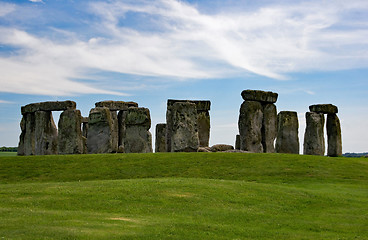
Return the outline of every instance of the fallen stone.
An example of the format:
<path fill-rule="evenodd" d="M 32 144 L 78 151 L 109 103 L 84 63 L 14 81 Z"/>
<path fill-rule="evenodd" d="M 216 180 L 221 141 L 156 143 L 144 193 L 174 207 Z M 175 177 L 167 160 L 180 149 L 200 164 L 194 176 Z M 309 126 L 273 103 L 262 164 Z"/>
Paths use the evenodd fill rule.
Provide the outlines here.
<path fill-rule="evenodd" d="M 324 122 L 325 122 L 323 113 L 307 112 L 306 115 L 306 128 L 304 138 L 304 152 L 302 152 L 306 155 L 319 155 L 323 156 L 325 152 L 324 129 Z"/>
<path fill-rule="evenodd" d="M 131 107 L 138 107 L 138 103 L 134 102 L 116 101 L 111 101 L 110 100 L 106 101 L 96 102 L 95 105 L 97 107 L 105 107 L 109 108 L 110 111 L 115 111 L 126 110 Z"/>
<path fill-rule="evenodd" d="M 234 147 L 232 145 L 222 144 L 218 144 L 211 146 L 210 151 L 213 152 L 222 152 L 230 150 L 234 150 Z"/>
<path fill-rule="evenodd" d="M 155 137 L 156 135 L 155 148 L 155 152 L 166 152 L 166 124 L 162 123 L 156 125 L 156 132 Z"/>
<path fill-rule="evenodd" d="M 198 152 L 211 152 L 210 148 L 208 147 L 199 147 L 197 151 Z"/>
<path fill-rule="evenodd" d="M 28 105 L 21 107 L 21 112 L 23 116 L 26 113 L 33 113 L 37 111 L 62 111 L 70 109 L 76 109 L 76 103 L 73 101 L 50 101 L 48 102 L 44 102 L 28 104 Z"/>
<path fill-rule="evenodd" d="M 316 104 L 318 105 L 313 105 L 309 106 L 310 111 L 313 112 L 327 114 L 334 114 L 338 113 L 338 109 L 335 105 L 329 104 Z"/>
<path fill-rule="evenodd" d="M 262 133 L 261 131 L 262 127 L 263 115 L 263 110 L 262 106 L 260 102 L 252 101 L 244 101 L 241 106 L 240 111 L 239 119 L 238 123 L 240 136 L 240 150 L 251 151 L 249 152 L 259 153 L 263 153 L 262 137 Z"/>
<path fill-rule="evenodd" d="M 81 126 L 81 122 L 82 118 L 79 110 L 66 110 L 61 113 L 58 124 L 58 154 L 83 154 L 85 150 L 84 141 L 82 134 Z"/>
<path fill-rule="evenodd" d="M 331 157 L 335 157 L 342 156 L 342 143 L 341 130 L 340 121 L 337 115 L 335 114 L 328 114 L 327 117 L 327 125 L 326 123 L 327 128 L 328 148 L 327 155 Z"/>
<path fill-rule="evenodd" d="M 185 102 L 176 102 L 170 107 L 168 109 L 170 117 L 167 116 L 168 123 L 167 128 L 167 135 L 170 136 L 170 144 L 169 148 L 171 152 L 197 152 L 199 146 L 199 142 L 197 122 L 197 111 L 195 103 Z"/>
<path fill-rule="evenodd" d="M 276 138 L 277 132 L 277 110 L 275 104 L 263 104 L 263 111 L 262 134 L 262 139 L 263 151 L 266 153 L 273 153 L 275 152 L 275 148 L 274 143 Z"/>
<path fill-rule="evenodd" d="M 276 143 L 276 153 L 280 153 L 299 154 L 299 145 L 298 128 L 299 128 L 297 112 L 289 111 L 281 111 L 278 115 L 278 129 Z"/>
<path fill-rule="evenodd" d="M 245 101 L 256 101 L 264 103 L 274 103 L 277 101 L 278 95 L 278 94 L 273 92 L 269 92 L 257 90 L 243 90 L 241 94 L 241 95 Z"/>
<path fill-rule="evenodd" d="M 35 139 L 35 155 L 52 155 L 57 154 L 58 146 L 58 135 L 56 126 L 53 119 L 51 111 L 36 111 L 35 114 L 35 131 L 34 135 Z"/>
<path fill-rule="evenodd" d="M 233 150 L 228 150 L 223 152 L 230 153 L 251 153 L 248 151 L 241 150 L 235 149 Z"/>

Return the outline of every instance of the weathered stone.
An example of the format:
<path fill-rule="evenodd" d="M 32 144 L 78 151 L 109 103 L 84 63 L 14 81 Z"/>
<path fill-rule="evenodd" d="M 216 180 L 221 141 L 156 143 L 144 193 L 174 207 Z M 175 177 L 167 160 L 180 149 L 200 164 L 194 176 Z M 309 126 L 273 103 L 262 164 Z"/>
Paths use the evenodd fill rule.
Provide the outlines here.
<path fill-rule="evenodd" d="M 138 103 L 134 102 L 117 101 L 113 101 L 109 100 L 107 101 L 103 101 L 95 103 L 95 106 L 98 107 L 105 107 L 109 108 L 110 111 L 115 111 L 126 110 L 130 107 L 138 107 Z"/>
<path fill-rule="evenodd" d="M 264 103 L 274 103 L 277 101 L 278 95 L 278 94 L 273 92 L 269 92 L 257 90 L 243 90 L 241 94 L 241 95 L 245 101 L 258 101 Z"/>
<path fill-rule="evenodd" d="M 121 110 L 118 114 L 118 148 L 120 148 L 120 152 L 122 150 L 124 150 L 124 140 L 126 137 L 126 132 L 125 117 L 124 112 L 126 111 Z"/>
<path fill-rule="evenodd" d="M 313 105 L 309 106 L 310 111 L 312 112 L 328 114 L 334 114 L 338 113 L 338 109 L 335 105 L 329 104 L 316 104 L 318 105 Z"/>
<path fill-rule="evenodd" d="M 155 148 L 155 152 L 166 152 L 166 124 L 162 123 L 156 125 L 156 135 Z"/>
<path fill-rule="evenodd" d="M 124 152 L 127 153 L 152 153 L 152 137 L 150 132 L 145 129 L 146 128 L 138 125 L 133 125 L 131 126 L 127 126 L 126 131 L 126 137 L 124 140 Z"/>
<path fill-rule="evenodd" d="M 208 111 L 197 111 L 197 122 L 198 130 L 199 144 L 201 147 L 205 147 L 209 146 L 210 130 L 210 116 Z"/>
<path fill-rule="evenodd" d="M 21 156 L 25 155 L 24 143 L 26 128 L 25 116 L 24 117 L 23 115 L 20 123 L 21 133 L 19 138 L 19 142 L 17 151 L 17 155 Z"/>
<path fill-rule="evenodd" d="M 125 125 L 125 137 L 121 141 L 124 148 L 125 153 L 148 153 L 152 152 L 152 136 L 149 130 L 151 126 L 151 121 L 149 109 L 145 108 L 137 108 L 133 107 L 123 112 L 123 122 Z"/>
<path fill-rule="evenodd" d="M 151 122 L 150 113 L 148 108 L 131 108 L 126 111 L 125 120 L 125 124 L 128 125 L 136 125 L 145 126 L 147 130 L 149 130 L 151 126 Z"/>
<path fill-rule="evenodd" d="M 88 153 L 111 153 L 117 151 L 117 145 L 114 144 L 114 123 L 111 117 L 111 113 L 109 109 L 105 107 L 98 107 L 90 110 L 89 116 L 89 120 L 88 124 L 89 126 L 87 140 L 87 149 Z"/>
<path fill-rule="evenodd" d="M 51 101 L 47 102 L 44 102 L 28 104 L 28 105 L 21 107 L 21 112 L 23 116 L 26 113 L 33 113 L 37 111 L 63 111 L 69 109 L 76 109 L 76 103 L 73 101 Z"/>
<path fill-rule="evenodd" d="M 57 154 L 58 142 L 57 133 L 57 129 L 53 119 L 51 111 L 36 111 L 35 114 L 35 134 L 34 132 L 35 140 L 35 155 L 46 155 Z"/>
<path fill-rule="evenodd" d="M 324 129 L 324 116 L 322 113 L 308 112 L 306 114 L 306 127 L 304 139 L 304 152 L 302 152 L 306 155 L 321 155 L 323 156 L 325 152 Z"/>
<path fill-rule="evenodd" d="M 274 153 L 275 151 L 274 143 L 276 138 L 277 132 L 277 110 L 275 105 L 273 104 L 264 104 L 263 107 L 263 115 L 262 132 L 262 139 L 263 151 L 266 153 Z"/>
<path fill-rule="evenodd" d="M 240 150 L 240 136 L 238 133 L 236 136 L 235 144 L 235 148 L 236 150 Z"/>
<path fill-rule="evenodd" d="M 211 146 L 210 151 L 213 152 L 222 152 L 230 150 L 234 150 L 234 147 L 232 145 L 222 144 L 218 144 Z"/>
<path fill-rule="evenodd" d="M 262 128 L 263 114 L 263 110 L 262 106 L 260 102 L 252 101 L 244 101 L 241 106 L 240 111 L 239 119 L 238 123 L 240 136 L 240 150 L 243 150 L 258 153 L 263 153 L 262 138 L 262 134 L 261 130 Z"/>
<path fill-rule="evenodd" d="M 167 102 L 167 109 L 166 118 L 167 126 L 166 147 L 166 151 L 171 153 L 171 142 L 172 124 L 171 107 L 176 103 L 193 103 L 196 105 L 197 113 L 197 126 L 200 145 L 204 147 L 208 146 L 209 142 L 210 132 L 210 116 L 208 112 L 210 110 L 211 102 L 206 100 L 177 100 L 169 99 Z"/>
<path fill-rule="evenodd" d="M 281 153 L 299 154 L 299 145 L 298 128 L 299 128 L 297 112 L 287 111 L 281 111 L 278 115 L 278 121 L 276 145 L 276 152 Z"/>
<path fill-rule="evenodd" d="M 167 106 L 171 106 L 175 103 L 180 102 L 188 102 L 196 104 L 196 107 L 197 111 L 209 111 L 211 106 L 211 102 L 207 100 L 184 100 L 168 99 L 167 104 Z"/>
<path fill-rule="evenodd" d="M 210 147 L 199 147 L 197 151 L 198 152 L 211 152 Z"/>
<path fill-rule="evenodd" d="M 25 113 L 23 116 L 25 120 L 25 124 L 24 141 L 24 155 L 34 155 L 35 153 L 35 113 Z"/>
<path fill-rule="evenodd" d="M 113 149 L 116 149 L 116 151 L 118 150 L 119 134 L 119 130 L 118 115 L 116 111 L 110 110 L 111 117 L 112 121 L 112 133 L 111 133 Z"/>
<path fill-rule="evenodd" d="M 249 153 L 251 152 L 247 151 L 236 149 L 232 149 L 234 150 L 228 150 L 223 152 L 230 153 Z"/>
<path fill-rule="evenodd" d="M 66 110 L 61 113 L 58 124 L 58 154 L 83 154 L 85 150 L 84 144 L 84 140 L 82 136 L 81 123 L 82 118 L 81 117 L 81 112 L 78 110 Z"/>
<path fill-rule="evenodd" d="M 327 122 L 326 127 L 327 125 L 328 148 L 327 155 L 333 157 L 343 156 L 342 155 L 342 147 L 341 130 L 340 121 L 337 115 L 335 114 L 328 114 L 327 117 Z"/>
<path fill-rule="evenodd" d="M 176 102 L 170 107 L 168 109 L 170 117 L 167 116 L 167 136 L 170 136 L 170 143 L 169 150 L 172 152 L 196 152 L 199 146 L 199 142 L 197 122 L 197 111 L 195 103 L 183 102 Z"/>

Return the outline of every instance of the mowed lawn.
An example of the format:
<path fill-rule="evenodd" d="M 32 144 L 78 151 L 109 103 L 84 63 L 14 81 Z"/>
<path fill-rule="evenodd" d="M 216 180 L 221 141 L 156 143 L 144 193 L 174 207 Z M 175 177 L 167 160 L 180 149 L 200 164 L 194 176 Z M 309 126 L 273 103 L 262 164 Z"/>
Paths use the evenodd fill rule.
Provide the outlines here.
<path fill-rule="evenodd" d="M 0 239 L 368 239 L 368 158 L 335 158 L 278 154 L 206 153 L 162 153 L 160 154 L 122 154 L 10 157 L 0 157 Z"/>

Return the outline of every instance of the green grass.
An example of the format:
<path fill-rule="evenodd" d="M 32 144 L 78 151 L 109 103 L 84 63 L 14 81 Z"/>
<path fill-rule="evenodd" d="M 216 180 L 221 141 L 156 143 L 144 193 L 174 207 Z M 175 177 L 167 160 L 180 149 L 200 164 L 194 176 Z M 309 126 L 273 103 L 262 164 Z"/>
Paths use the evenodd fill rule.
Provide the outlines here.
<path fill-rule="evenodd" d="M 278 154 L 196 153 L 173 153 L 171 154 L 131 154 L 7 157 L 0 158 L 0 239 L 368 239 L 368 159 L 335 158 Z"/>
<path fill-rule="evenodd" d="M 0 152 L 0 157 L 17 156 L 17 152 Z"/>

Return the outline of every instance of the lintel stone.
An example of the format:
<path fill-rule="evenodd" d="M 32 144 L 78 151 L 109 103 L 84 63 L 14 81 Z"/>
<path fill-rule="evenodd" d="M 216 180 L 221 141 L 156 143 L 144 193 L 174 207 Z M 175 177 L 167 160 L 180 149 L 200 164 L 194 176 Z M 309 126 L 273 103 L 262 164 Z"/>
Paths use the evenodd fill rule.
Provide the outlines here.
<path fill-rule="evenodd" d="M 21 111 L 22 115 L 26 114 L 27 113 L 33 113 L 39 111 L 61 111 L 68 110 L 68 109 L 72 110 L 76 109 L 76 102 L 68 100 L 66 101 L 52 101 L 35 103 L 29 104 L 21 107 Z"/>
<path fill-rule="evenodd" d="M 211 102 L 207 100 L 180 100 L 168 99 L 167 106 L 171 106 L 175 103 L 180 102 L 185 102 L 194 103 L 198 112 L 201 111 L 209 111 L 211 106 Z"/>
<path fill-rule="evenodd" d="M 315 104 L 317 105 L 313 105 L 309 106 L 310 111 L 313 112 L 327 114 L 334 114 L 338 113 L 338 109 L 337 106 L 330 104 Z"/>
<path fill-rule="evenodd" d="M 278 95 L 277 93 L 272 92 L 268 91 L 254 90 L 243 90 L 241 94 L 242 98 L 246 101 L 256 101 L 264 103 L 274 103 L 277 101 Z"/>
<path fill-rule="evenodd" d="M 134 102 L 116 101 L 107 100 L 107 101 L 96 102 L 95 105 L 97 107 L 105 107 L 109 108 L 110 111 L 113 111 L 126 110 L 131 107 L 138 107 L 138 103 Z"/>

